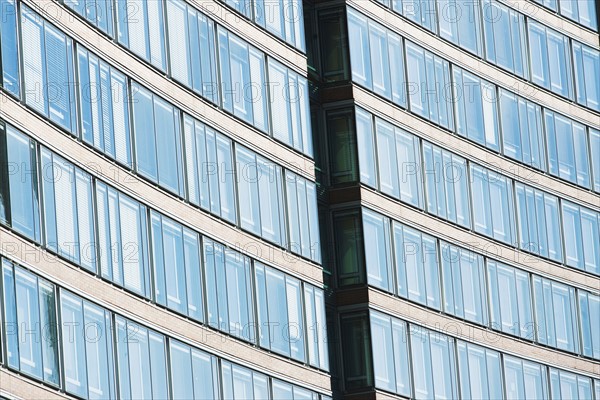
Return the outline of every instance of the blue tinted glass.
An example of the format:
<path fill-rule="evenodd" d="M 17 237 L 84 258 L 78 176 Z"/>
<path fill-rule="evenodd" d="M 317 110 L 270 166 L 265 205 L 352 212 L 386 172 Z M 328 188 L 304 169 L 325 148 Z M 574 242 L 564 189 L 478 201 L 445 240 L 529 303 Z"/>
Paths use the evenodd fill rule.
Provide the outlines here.
<path fill-rule="evenodd" d="M 367 275 L 369 284 L 388 291 L 393 291 L 390 269 L 391 268 L 390 249 L 390 235 L 389 220 L 381 216 L 363 209 L 363 228 L 365 251 L 365 255 L 367 266 Z"/>
<path fill-rule="evenodd" d="M 156 157 L 156 145 L 154 121 L 155 121 L 153 101 L 151 93 L 138 85 L 132 83 L 133 109 L 133 120 L 135 137 L 136 157 L 136 170 L 154 181 L 158 181 L 158 174 Z"/>
<path fill-rule="evenodd" d="M 359 108 L 356 108 L 356 124 L 357 142 L 360 176 L 361 182 L 372 187 L 376 186 L 377 179 L 374 160 L 375 159 L 374 148 L 373 122 L 371 114 Z"/>
<path fill-rule="evenodd" d="M 194 399 L 194 393 L 193 376 L 191 360 L 191 351 L 190 347 L 178 342 L 171 340 L 169 349 L 170 351 L 171 393 L 173 399 L 187 400 Z"/>
<path fill-rule="evenodd" d="M 572 41 L 574 65 L 575 85 L 577 96 L 577 102 L 595 110 L 600 110 L 600 77 L 600 53 L 596 50 L 589 47 L 573 41 Z"/>
<path fill-rule="evenodd" d="M 394 357 L 392 337 L 392 333 L 390 317 L 380 313 L 372 312 L 370 316 L 371 324 L 371 341 L 373 349 L 373 358 L 375 381 L 375 387 L 390 391 L 395 391 L 396 385 L 394 367 Z"/>
<path fill-rule="evenodd" d="M 183 236 L 184 234 L 184 250 L 185 266 L 186 284 L 188 307 L 188 315 L 196 320 L 203 321 L 203 307 L 202 303 L 203 295 L 201 273 L 199 237 L 196 233 L 184 227 Z"/>
<path fill-rule="evenodd" d="M 179 112 L 167 103 L 161 100 L 155 98 L 154 105 L 155 128 L 158 163 L 158 180 L 160 185 L 178 194 L 183 195 L 183 188 L 181 144 L 181 136 Z"/>
<path fill-rule="evenodd" d="M 36 241 L 40 241 L 39 203 L 37 186 L 36 159 L 34 143 L 26 137 L 11 127 L 7 127 L 6 134 L 7 161 L 12 166 L 9 170 L 9 180 L 11 223 L 12 227 L 19 232 Z"/>
<path fill-rule="evenodd" d="M 17 36 L 17 17 L 18 17 L 16 5 L 14 0 L 0 0 L 0 7 L 3 17 L 0 23 L 0 35 L 2 38 L 0 52 L 2 56 L 1 60 L 2 68 L 2 86 L 15 96 L 20 97 L 20 82 L 18 49 L 17 45 L 18 41 Z"/>
<path fill-rule="evenodd" d="M 371 67 L 368 32 L 368 26 L 367 19 L 352 9 L 348 9 L 348 28 L 349 42 L 355 44 L 351 49 L 352 80 L 371 89 L 372 86 Z"/>
<path fill-rule="evenodd" d="M 61 303 L 62 349 L 65 379 L 65 387 L 66 391 L 85 398 L 88 398 L 88 388 L 87 371 L 85 355 L 85 338 L 83 333 L 84 322 L 82 302 L 79 298 L 65 292 L 61 292 Z M 70 338 L 66 341 L 64 338 Z"/>

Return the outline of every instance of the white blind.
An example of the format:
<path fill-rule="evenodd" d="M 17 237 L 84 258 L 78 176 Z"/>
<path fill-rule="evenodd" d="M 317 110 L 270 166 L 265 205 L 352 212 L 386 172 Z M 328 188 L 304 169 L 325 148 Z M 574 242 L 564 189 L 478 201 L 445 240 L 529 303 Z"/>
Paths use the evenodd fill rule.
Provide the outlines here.
<path fill-rule="evenodd" d="M 41 43 L 42 43 L 42 27 L 40 23 L 36 22 L 36 16 L 26 7 L 22 7 L 22 23 L 21 23 L 23 47 L 23 56 L 25 87 L 25 99 L 26 103 L 38 112 L 44 113 L 44 107 L 46 95 L 42 88 L 45 87 L 44 72 L 43 70 L 44 66 Z"/>

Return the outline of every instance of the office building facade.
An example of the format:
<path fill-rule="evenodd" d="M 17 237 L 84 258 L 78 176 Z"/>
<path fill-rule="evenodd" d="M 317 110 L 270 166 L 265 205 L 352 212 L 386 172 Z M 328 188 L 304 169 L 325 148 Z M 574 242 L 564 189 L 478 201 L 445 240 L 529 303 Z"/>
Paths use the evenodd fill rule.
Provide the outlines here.
<path fill-rule="evenodd" d="M 0 396 L 4 398 L 176 399 L 485 398 L 600 399 L 600 67 L 597 8 L 593 1 L 423 0 L 417 1 L 123 0 L 0 0 L 0 321 Z"/>

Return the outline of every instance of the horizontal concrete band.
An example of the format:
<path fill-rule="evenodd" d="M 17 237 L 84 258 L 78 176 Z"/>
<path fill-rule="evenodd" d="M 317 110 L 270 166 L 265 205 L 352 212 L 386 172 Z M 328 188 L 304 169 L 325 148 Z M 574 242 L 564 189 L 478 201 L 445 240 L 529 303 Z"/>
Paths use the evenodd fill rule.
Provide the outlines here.
<path fill-rule="evenodd" d="M 598 49 L 600 45 L 598 37 L 598 33 L 586 28 L 579 24 L 534 2 L 525 0 L 499 0 L 525 15 L 534 19 L 547 26 L 591 47 Z"/>
<path fill-rule="evenodd" d="M 436 54 L 453 64 L 475 74 L 484 79 L 510 91 L 523 95 L 543 106 L 556 110 L 585 124 L 600 129 L 600 119 L 599 114 L 550 92 L 523 79 L 509 73 L 463 50 L 436 36 L 425 29 L 409 23 L 402 17 L 390 10 L 382 7 L 372 1 L 348 0 L 347 4 L 380 23 L 384 24 L 408 40 Z"/>
<path fill-rule="evenodd" d="M 241 144 L 268 157 L 277 163 L 310 179 L 315 181 L 314 163 L 311 159 L 289 148 L 221 110 L 216 106 L 168 78 L 148 64 L 142 61 L 98 31 L 90 26 L 58 3 L 38 0 L 21 0 L 27 4 L 76 41 L 134 80 L 163 98 L 187 114 L 204 122 Z M 48 3 L 55 5 L 50 9 L 46 8 Z M 44 10 L 50 11 L 44 14 Z"/>
<path fill-rule="evenodd" d="M 395 125 L 415 134 L 441 147 L 490 169 L 529 185 L 566 199 L 573 199 L 585 206 L 596 209 L 600 209 L 600 195 L 574 185 L 517 162 L 474 143 L 457 134 L 452 134 L 430 122 L 423 119 L 380 98 L 359 86 L 353 85 L 353 94 L 356 104 L 375 115 L 384 119 Z"/>
<path fill-rule="evenodd" d="M 506 354 L 528 359 L 553 367 L 564 369 L 596 378 L 600 378 L 600 363 L 589 360 L 535 344 L 472 324 L 446 316 L 377 290 L 369 287 L 368 292 L 369 306 L 386 313 L 427 328 L 441 332 L 457 338 L 490 348 Z"/>
<path fill-rule="evenodd" d="M 26 378 L 22 375 L 17 374 L 2 367 L 0 367 L 0 395 L 3 395 L 19 399 L 30 400 L 42 400 L 65 399 L 74 399 L 74 397 L 59 392 L 58 389 L 54 390 L 50 387 L 39 384 Z"/>
<path fill-rule="evenodd" d="M 322 286 L 323 279 L 322 268 L 283 249 L 245 232 L 181 200 L 152 184 L 140 178 L 94 151 L 87 146 L 66 135 L 43 118 L 33 113 L 0 91 L 0 116 L 10 124 L 23 131 L 43 145 L 124 193 L 140 201 L 153 209 L 186 225 L 200 233 L 204 234 L 258 261 L 277 266 L 280 269 L 311 283 Z"/>
<path fill-rule="evenodd" d="M 600 279 L 577 270 L 548 261 L 534 255 L 525 253 L 507 245 L 459 227 L 451 223 L 429 215 L 396 201 L 390 199 L 370 189 L 362 187 L 360 191 L 360 203 L 365 206 L 397 221 L 414 227 L 426 233 L 492 258 L 515 266 L 519 268 L 597 293 L 600 289 Z"/>
<path fill-rule="evenodd" d="M 283 380 L 324 393 L 329 393 L 331 389 L 329 375 L 295 362 L 291 362 L 285 358 L 268 352 L 214 330 L 208 328 L 160 307 L 110 284 L 89 273 L 77 268 L 8 231 L 4 228 L 0 228 L 0 254 L 28 268 L 64 288 L 84 297 L 97 304 L 175 339 L 181 340 L 191 345 L 210 352 L 215 355 Z"/>

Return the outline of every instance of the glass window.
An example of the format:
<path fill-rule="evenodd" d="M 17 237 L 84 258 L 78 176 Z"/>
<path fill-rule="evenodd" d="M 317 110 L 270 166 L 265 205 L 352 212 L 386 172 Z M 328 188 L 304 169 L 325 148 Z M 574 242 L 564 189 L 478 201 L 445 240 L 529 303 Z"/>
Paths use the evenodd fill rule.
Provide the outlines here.
<path fill-rule="evenodd" d="M 496 86 L 458 68 L 453 68 L 454 86 L 454 96 L 456 105 L 457 121 L 457 133 L 489 148 L 495 150 L 499 150 L 498 127 L 497 102 Z"/>
<path fill-rule="evenodd" d="M 389 292 L 393 292 L 393 280 L 391 260 L 390 225 L 389 219 L 363 208 L 363 228 L 365 252 L 365 258 L 367 266 L 367 280 L 369 284 Z"/>
<path fill-rule="evenodd" d="M 27 6 L 22 6 L 21 12 L 22 51 L 23 57 L 23 72 L 25 89 L 25 103 L 32 108 L 63 128 L 71 132 L 76 133 L 76 119 L 74 87 L 73 46 L 71 39 L 51 25 L 47 23 Z"/>
<path fill-rule="evenodd" d="M 70 163 L 47 150 L 43 147 L 41 151 L 43 177 L 42 181 L 44 214 L 46 235 L 46 246 L 60 255 L 91 271 L 95 271 L 95 258 L 94 217 L 92 213 L 92 188 L 91 176 L 76 168 Z"/>
<path fill-rule="evenodd" d="M 214 23 L 205 16 L 183 2 L 179 0 L 168 0 L 167 5 L 168 33 L 171 76 L 176 80 L 182 83 L 213 103 L 217 103 L 219 98 L 217 80 Z"/>
<path fill-rule="evenodd" d="M 462 398 L 483 399 L 499 399 L 504 397 L 501 382 L 499 382 L 501 376 L 500 353 L 478 346 L 460 341 L 457 343 L 458 351 L 458 358 L 459 380 L 461 394 Z"/>
<path fill-rule="evenodd" d="M 550 389 L 551 387 L 552 398 L 577 399 L 588 399 L 592 397 L 591 379 L 583 376 L 560 370 L 550 368 Z"/>
<path fill-rule="evenodd" d="M 245 148 L 238 146 L 236 150 L 238 185 L 238 191 L 240 210 L 241 226 L 270 241 L 280 244 L 285 243 L 282 239 L 284 235 L 283 228 L 284 224 L 283 207 L 283 187 L 281 167 L 270 162 Z"/>
<path fill-rule="evenodd" d="M 133 322 L 115 315 L 117 346 L 117 355 L 119 378 L 120 397 L 124 399 L 138 399 L 167 398 L 167 375 L 165 337 Z"/>
<path fill-rule="evenodd" d="M 401 1 L 392 1 L 394 9 L 399 12 L 407 18 L 433 32 L 436 33 L 436 23 L 435 0 L 403 0 Z"/>
<path fill-rule="evenodd" d="M 562 262 L 562 246 L 560 234 L 560 228 L 558 204 L 558 198 L 556 197 L 529 187 L 517 182 L 515 185 L 516 189 L 516 207 L 518 227 L 521 249 L 550 258 L 558 262 Z"/>
<path fill-rule="evenodd" d="M 411 300 L 440 310 L 440 288 L 438 266 L 437 243 L 434 238 L 407 227 L 402 227 L 394 221 L 394 245 L 398 282 L 398 294 Z"/>
<path fill-rule="evenodd" d="M 146 207 L 100 182 L 96 181 L 96 207 L 98 227 L 98 245 L 100 257 L 99 262 L 102 276 L 130 290 L 146 296 L 150 295 L 149 259 L 148 248 Z"/>
<path fill-rule="evenodd" d="M 449 313 L 457 316 L 483 325 L 487 325 L 487 311 L 486 296 L 483 265 L 483 257 L 472 253 L 464 249 L 442 242 L 442 263 L 444 295 L 444 310 Z"/>
<path fill-rule="evenodd" d="M 395 142 L 395 136 L 393 126 L 379 119 L 376 119 L 377 162 L 378 160 L 379 182 L 380 190 L 385 193 L 399 199 L 399 195 L 398 164 Z"/>
<path fill-rule="evenodd" d="M 566 201 L 562 201 L 562 214 L 565 243 L 566 264 L 596 274 L 600 274 L 600 263 L 599 224 L 600 214 Z"/>
<path fill-rule="evenodd" d="M 482 55 L 482 46 L 480 42 L 481 33 L 480 16 L 480 3 L 467 0 L 437 0 L 437 18 L 439 25 L 439 32 L 440 36 L 479 56 Z"/>
<path fill-rule="evenodd" d="M 5 331 L 8 354 L 8 365 L 26 374 L 54 385 L 59 385 L 59 371 L 57 347 L 58 343 L 55 304 L 55 286 L 19 267 L 12 265 L 9 261 L 2 259 L 3 266 Z"/>
<path fill-rule="evenodd" d="M 317 209 L 316 188 L 315 184 L 288 171 L 285 172 L 289 239 L 288 247 L 295 253 L 311 259 L 318 262 L 321 260 Z"/>
<path fill-rule="evenodd" d="M 371 340 L 373 348 L 373 358 L 375 381 L 375 387 L 393 392 L 396 388 L 394 365 L 394 355 L 392 337 L 391 321 L 390 317 L 383 314 L 372 312 L 370 317 L 371 323 Z"/>
<path fill-rule="evenodd" d="M 418 326 L 410 325 L 410 339 L 411 347 L 413 376 L 415 388 L 415 398 L 420 399 L 429 399 L 433 398 L 446 399 L 457 398 L 456 373 L 454 355 L 454 339 L 438 333 L 429 331 Z"/>
<path fill-rule="evenodd" d="M 250 272 L 250 260 L 238 253 L 212 241 L 204 239 L 204 265 L 208 291 L 207 296 L 208 321 L 211 326 L 233 335 L 249 341 L 255 341 L 254 328 L 254 317 L 252 309 L 252 296 Z"/>
<path fill-rule="evenodd" d="M 351 49 L 350 54 L 351 58 L 352 76 L 353 81 L 368 88 L 372 88 L 372 79 L 370 55 L 367 18 L 350 8 L 348 8 L 347 16 L 348 20 L 348 37 L 349 43 L 355 44 Z"/>
<path fill-rule="evenodd" d="M 423 169 L 427 200 L 427 211 L 430 213 L 465 227 L 470 227 L 470 215 L 468 197 L 468 177 L 466 160 L 438 147 L 434 146 L 427 142 L 423 142 Z"/>
<path fill-rule="evenodd" d="M 398 158 L 398 162 L 400 185 L 400 199 L 405 202 L 420 208 L 422 207 L 422 195 L 423 191 L 420 173 L 420 167 L 421 163 L 419 138 L 418 137 L 395 127 L 396 139 L 395 144 Z"/>
<path fill-rule="evenodd" d="M 259 264 L 255 264 L 256 295 L 258 303 L 258 320 L 260 340 L 260 345 L 280 353 L 301 361 L 305 361 L 304 333 L 305 329 L 303 320 L 304 308 L 300 281 L 284 274 L 272 268 Z M 322 360 L 324 366 L 328 361 Z M 313 350 L 309 348 L 309 352 Z"/>
<path fill-rule="evenodd" d="M 503 154 L 509 157 L 538 169 L 547 170 L 544 149 L 543 137 L 542 112 L 540 106 L 503 89 L 500 89 L 499 102 L 500 125 L 502 126 L 503 146 Z"/>
<path fill-rule="evenodd" d="M 590 128 L 589 129 L 590 152 L 593 176 L 593 182 L 594 191 L 600 193 L 600 131 Z"/>
<path fill-rule="evenodd" d="M 146 2 L 139 0 L 119 0 L 117 3 L 117 24 L 118 32 L 117 36 L 119 43 L 130 49 L 134 53 L 150 63 L 162 71 L 166 71 L 165 36 L 164 30 L 165 26 L 163 6 L 163 2 Z"/>
<path fill-rule="evenodd" d="M 80 46 L 77 47 L 78 62 L 78 70 L 80 83 L 78 92 L 81 110 L 81 138 L 99 150 L 131 168 L 131 160 L 128 95 L 127 88 L 127 78 L 122 74 Z"/>
<path fill-rule="evenodd" d="M 215 357 L 179 342 L 173 340 L 169 340 L 171 377 L 172 381 L 171 388 L 171 394 L 173 399 L 189 400 L 192 399 L 199 400 L 218 397 L 218 378 L 217 361 Z"/>
<path fill-rule="evenodd" d="M 375 380 L 376 387 L 382 389 L 400 394 L 406 396 L 410 396 L 411 392 L 410 387 L 410 377 L 406 323 L 378 312 L 370 311 L 371 329 L 371 344 L 373 348 L 373 357 Z"/>
<path fill-rule="evenodd" d="M 279 63 L 270 58 L 268 59 L 269 91 L 271 110 L 272 132 L 274 138 L 311 157 L 313 153 L 312 139 L 310 121 L 309 93 L 307 79 L 289 70 Z"/>
<path fill-rule="evenodd" d="M 182 164 L 180 120 L 179 111 L 171 105 L 135 83 L 132 83 L 133 106 L 133 115 L 136 149 L 136 170 L 145 176 L 168 190 L 183 196 L 184 192 Z"/>
<path fill-rule="evenodd" d="M 335 250 L 338 282 L 341 287 L 360 283 L 364 283 L 363 271 L 365 270 L 364 265 L 364 247 L 357 245 L 363 236 L 361 218 L 357 210 L 349 213 L 336 213 L 333 218 L 333 228 L 335 240 Z"/>
<path fill-rule="evenodd" d="M 323 290 L 319 289 L 304 282 L 304 294 L 306 321 L 306 330 L 308 349 L 308 358 L 311 365 L 324 370 L 329 370 L 328 340 L 327 337 L 327 325 L 325 315 L 325 303 Z"/>
<path fill-rule="evenodd" d="M 560 13 L 564 16 L 577 22 L 595 31 L 598 30 L 596 15 L 595 4 L 593 0 L 581 0 L 576 2 L 567 0 L 559 0 L 560 8 Z M 552 9 L 556 11 L 556 0 L 552 0 Z M 543 4 L 547 6 L 549 5 Z"/>
<path fill-rule="evenodd" d="M 568 38 L 532 20 L 528 20 L 529 46 L 530 48 L 529 53 L 533 82 L 560 95 L 571 99 L 573 96 L 573 88 L 571 83 L 572 75 L 569 53 L 569 47 Z"/>
<path fill-rule="evenodd" d="M 62 345 L 66 391 L 85 398 L 100 399 L 114 396 L 113 346 L 112 334 L 108 334 L 111 328 L 111 320 L 110 313 L 67 292 L 61 291 L 61 307 Z"/>
<path fill-rule="evenodd" d="M 520 336 L 529 340 L 535 340 L 536 326 L 533 317 L 533 313 L 531 297 L 530 278 L 529 274 L 511 267 L 491 260 L 487 260 L 488 280 L 488 287 L 490 295 L 491 325 L 493 329 L 514 335 Z"/>
<path fill-rule="evenodd" d="M 221 88 L 224 108 L 240 118 L 267 132 L 267 113 L 265 78 L 265 65 L 264 54 L 252 47 L 242 40 L 223 29 L 219 28 L 219 55 L 221 59 Z M 274 88 L 275 92 L 287 89 L 287 87 Z M 289 96 L 283 95 L 286 99 L 290 100 Z M 297 143 L 287 143 L 293 145 Z M 294 115 L 294 109 L 291 114 Z"/>
<path fill-rule="evenodd" d="M 527 79 L 529 75 L 528 70 L 525 39 L 525 19 L 524 15 L 499 3 L 495 0 L 484 0 L 483 7 L 484 33 L 484 37 L 486 48 L 486 56 L 487 60 L 519 76 Z M 463 25 L 462 19 L 458 25 Z"/>
<path fill-rule="evenodd" d="M 574 41 L 572 42 L 573 50 L 573 54 L 575 78 L 575 87 L 577 95 L 577 102 L 594 110 L 600 111 L 600 52 L 597 50 Z M 580 3 L 586 3 L 585 1 Z M 590 8 L 593 9 L 592 5 Z"/>
<path fill-rule="evenodd" d="M 504 355 L 504 371 L 506 391 L 506 398 L 515 400 L 522 399 L 533 400 L 543 398 L 548 398 L 547 385 L 547 372 L 545 366 L 535 363 L 518 359 L 510 356 Z"/>
<path fill-rule="evenodd" d="M 18 14 L 15 0 L 0 0 L 0 7 L 4 16 L 0 22 L 0 35 L 2 39 L 0 43 L 0 50 L 2 70 L 2 81 L 0 81 L 2 87 L 17 97 L 21 97 L 20 88 L 19 59 L 18 51 L 17 22 Z"/>
<path fill-rule="evenodd" d="M 90 0 L 64 0 L 64 4 L 83 17 L 89 22 L 107 34 L 112 37 L 114 35 L 113 28 L 113 2 Z"/>
<path fill-rule="evenodd" d="M 151 229 L 155 294 L 156 303 L 162 304 L 176 311 L 189 316 L 198 320 L 203 320 L 202 297 L 202 287 L 199 258 L 199 239 L 196 233 L 171 220 L 151 211 Z"/>
<path fill-rule="evenodd" d="M 370 114 L 364 113 L 362 117 L 356 114 L 357 122 L 362 125 L 358 127 L 355 136 L 353 116 L 351 111 L 347 109 L 326 111 L 328 147 L 330 158 L 328 168 L 323 168 L 318 171 L 323 173 L 328 172 L 330 184 L 335 185 L 341 183 L 352 182 L 356 182 L 359 165 L 356 160 L 356 154 L 358 150 L 359 161 L 365 164 L 366 171 L 361 173 L 361 178 L 368 180 L 372 180 L 372 186 L 376 186 L 376 178 L 374 171 L 373 157 L 369 158 L 369 154 L 364 154 L 365 150 L 357 149 L 357 142 L 362 143 L 367 147 L 366 151 L 373 152 L 373 139 L 371 131 L 365 132 L 365 123 L 370 124 Z M 357 118 L 361 118 L 364 120 L 359 122 Z M 371 172 L 374 175 L 368 176 Z M 361 169 L 364 164 L 360 164 Z M 368 163 L 365 158 L 369 159 Z M 320 162 L 315 160 L 317 164 Z M 318 176 L 317 181 L 320 180 Z"/>
<path fill-rule="evenodd" d="M 590 188 L 590 165 L 588 157 L 588 143 L 586 131 L 584 126 L 570 119 L 545 109 L 546 136 L 548 147 L 549 170 L 551 174 L 585 187 Z"/>
<path fill-rule="evenodd" d="M 356 126 L 357 142 L 360 176 L 360 181 L 374 188 L 377 184 L 377 178 L 374 160 L 375 160 L 374 145 L 374 136 L 372 116 L 371 114 L 357 107 L 355 110 L 356 114 Z M 600 143 L 600 133 L 598 133 L 598 140 Z M 600 187 L 600 181 L 598 186 Z"/>
<path fill-rule="evenodd" d="M 253 398 L 262 398 L 269 399 L 268 388 L 268 381 L 266 376 L 262 375 L 243 367 L 227 362 L 221 362 L 221 371 L 223 382 L 223 398 L 235 400 L 241 400 Z"/>
<path fill-rule="evenodd" d="M 535 313 L 538 330 L 538 339 L 540 343 L 561 349 L 566 351 L 575 352 L 579 352 L 579 336 L 576 323 L 576 306 L 575 289 L 571 287 L 536 276 L 533 278 L 534 294 L 536 301 Z"/>
<path fill-rule="evenodd" d="M 37 167 L 36 143 L 10 126 L 6 126 L 5 130 L 0 126 L 0 143 L 6 151 L 2 153 L 2 161 L 0 168 L 2 175 L 6 177 L 6 183 L 1 187 L 0 214 L 13 229 L 37 242 L 41 241 L 40 227 Z"/>
<path fill-rule="evenodd" d="M 229 139 L 189 116 L 184 116 L 184 123 L 185 149 L 186 161 L 188 198 L 190 202 L 210 211 L 215 214 L 231 222 L 236 222 L 234 191 L 234 179 L 232 155 L 232 144 Z"/>
<path fill-rule="evenodd" d="M 600 359 L 600 332 L 597 328 L 600 324 L 600 297 L 579 289 L 578 294 L 581 336 L 582 336 L 582 346 L 583 354 L 596 359 Z"/>
<path fill-rule="evenodd" d="M 406 42 L 406 63 L 408 74 L 408 91 L 411 111 L 449 130 L 454 130 L 452 111 L 452 98 L 450 76 L 450 67 L 448 62 L 411 43 Z"/>
<path fill-rule="evenodd" d="M 484 169 L 474 164 L 470 165 L 472 184 L 472 202 L 474 217 L 474 225 L 475 231 L 509 244 L 513 244 L 514 218 L 514 210 L 511 180 L 501 175 L 495 173 L 490 170 Z"/>

